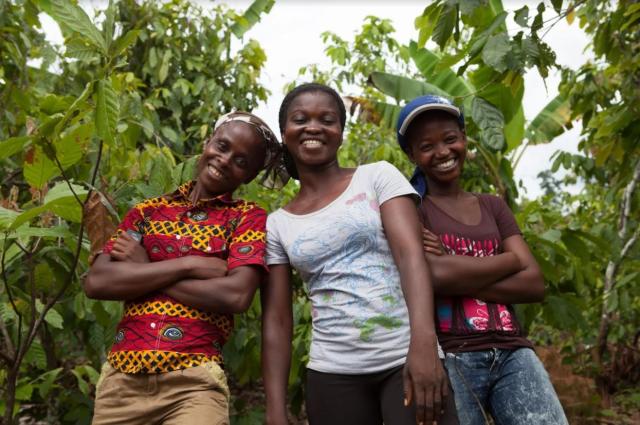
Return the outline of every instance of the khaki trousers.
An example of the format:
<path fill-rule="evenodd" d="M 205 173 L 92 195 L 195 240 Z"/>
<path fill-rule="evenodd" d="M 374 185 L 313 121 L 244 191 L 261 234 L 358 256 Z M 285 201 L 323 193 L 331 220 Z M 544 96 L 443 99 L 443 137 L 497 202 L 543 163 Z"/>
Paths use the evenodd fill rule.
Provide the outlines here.
<path fill-rule="evenodd" d="M 157 374 L 131 374 L 121 373 L 105 362 L 99 381 L 96 386 L 96 395 L 93 425 L 113 425 L 118 424 L 139 425 L 229 425 L 228 400 L 228 389 L 224 372 L 216 363 L 208 363 L 187 369 Z"/>

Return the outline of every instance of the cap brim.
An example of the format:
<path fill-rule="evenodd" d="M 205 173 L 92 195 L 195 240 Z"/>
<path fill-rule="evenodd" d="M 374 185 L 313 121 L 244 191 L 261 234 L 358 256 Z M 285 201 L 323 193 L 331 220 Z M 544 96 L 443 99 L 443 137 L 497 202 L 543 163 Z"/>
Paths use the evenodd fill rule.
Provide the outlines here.
<path fill-rule="evenodd" d="M 398 130 L 399 134 L 404 136 L 406 131 L 413 120 L 420 114 L 426 111 L 433 110 L 440 110 L 451 113 L 457 117 L 460 117 L 461 113 L 459 109 L 453 105 L 441 104 L 426 104 L 417 107 L 410 113 L 407 116 L 403 121 L 402 124 Z"/>

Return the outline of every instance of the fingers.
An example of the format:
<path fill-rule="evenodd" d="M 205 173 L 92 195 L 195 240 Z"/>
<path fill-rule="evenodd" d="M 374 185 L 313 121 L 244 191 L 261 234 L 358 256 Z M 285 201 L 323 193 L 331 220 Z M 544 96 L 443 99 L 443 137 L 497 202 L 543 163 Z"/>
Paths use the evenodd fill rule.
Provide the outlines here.
<path fill-rule="evenodd" d="M 438 420 L 442 414 L 443 410 L 442 395 L 442 385 L 439 385 L 433 389 L 433 399 L 432 420 Z"/>
<path fill-rule="evenodd" d="M 405 407 L 411 404 L 412 400 L 412 384 L 407 364 L 403 369 L 403 385 L 404 399 L 404 403 Z"/>

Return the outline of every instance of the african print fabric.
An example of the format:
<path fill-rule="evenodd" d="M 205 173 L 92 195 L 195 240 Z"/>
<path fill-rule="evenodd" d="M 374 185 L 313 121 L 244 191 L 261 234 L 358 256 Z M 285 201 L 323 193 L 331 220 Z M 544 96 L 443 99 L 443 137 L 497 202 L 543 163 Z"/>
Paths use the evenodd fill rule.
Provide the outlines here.
<path fill-rule="evenodd" d="M 104 247 L 103 253 L 109 254 L 119 233 L 131 230 L 142 233 L 142 243 L 152 263 L 188 255 L 211 256 L 227 260 L 229 271 L 239 266 L 254 265 L 264 267 L 266 212 L 253 203 L 232 199 L 229 193 L 212 199 L 199 201 L 194 205 L 189 200 L 189 194 L 193 186 L 191 182 L 180 187 L 173 194 L 146 200 L 134 206 L 119 225 L 116 233 Z M 183 304 L 164 294 L 154 293 L 126 303 L 123 317 L 117 328 L 114 342 L 107 359 L 115 369 L 125 373 L 158 373 L 188 368 L 211 361 L 222 364 L 222 347 L 227 340 L 233 328 L 233 315 L 201 311 Z"/>

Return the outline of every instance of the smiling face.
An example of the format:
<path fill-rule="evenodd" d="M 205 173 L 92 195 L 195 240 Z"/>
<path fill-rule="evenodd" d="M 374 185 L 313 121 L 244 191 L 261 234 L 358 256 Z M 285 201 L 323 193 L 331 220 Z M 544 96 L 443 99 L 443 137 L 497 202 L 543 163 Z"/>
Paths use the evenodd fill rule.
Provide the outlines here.
<path fill-rule="evenodd" d="M 243 183 L 249 182 L 258 174 L 264 163 L 266 152 L 264 142 L 255 129 L 248 124 L 240 122 L 229 122 L 218 128 L 212 137 L 207 143 L 199 160 L 196 182 L 198 198 L 202 199 L 211 198 L 224 193 L 232 192 Z"/>
<path fill-rule="evenodd" d="M 322 165 L 336 160 L 338 149 L 342 141 L 342 134 L 343 130 L 340 120 L 340 112 L 335 99 L 326 93 L 319 91 L 310 91 L 301 93 L 293 99 L 287 109 L 283 134 L 283 141 L 297 166 L 307 166 Z"/>
<path fill-rule="evenodd" d="M 430 111 L 419 115 L 410 126 L 406 134 L 409 142 L 408 156 L 417 165 L 432 183 L 449 183 L 458 179 L 461 175 L 466 154 L 466 134 L 460 129 L 456 117 L 444 111 Z"/>

